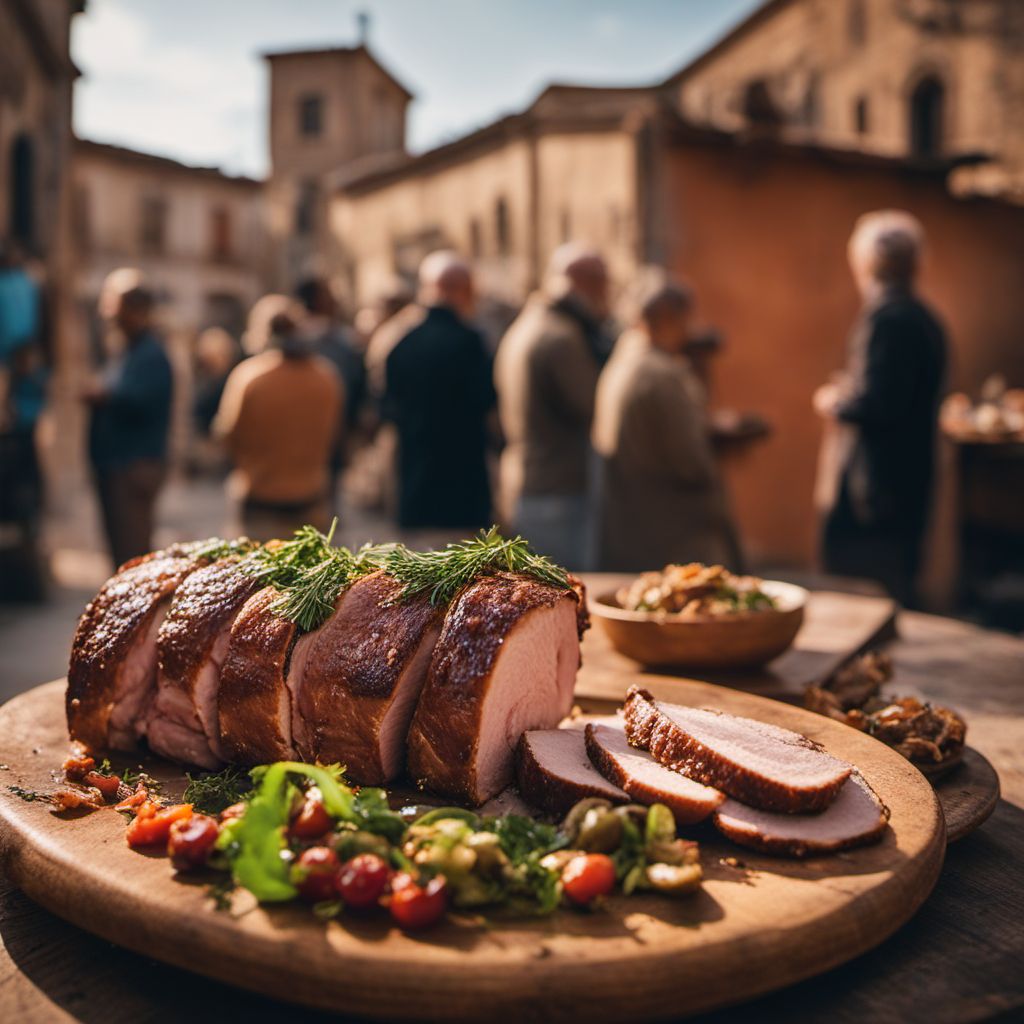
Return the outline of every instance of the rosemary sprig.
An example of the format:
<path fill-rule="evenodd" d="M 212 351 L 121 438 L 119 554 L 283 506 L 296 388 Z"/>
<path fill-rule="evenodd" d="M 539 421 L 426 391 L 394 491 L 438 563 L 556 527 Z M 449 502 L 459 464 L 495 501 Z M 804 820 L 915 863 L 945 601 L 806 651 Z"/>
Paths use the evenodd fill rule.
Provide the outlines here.
<path fill-rule="evenodd" d="M 204 541 L 197 542 L 191 547 L 190 556 L 195 560 L 215 561 L 231 557 L 242 557 L 250 554 L 258 548 L 258 544 L 246 537 L 241 537 L 229 540 L 218 537 L 211 537 Z"/>
<path fill-rule="evenodd" d="M 431 551 L 413 551 L 403 546 L 396 546 L 384 557 L 383 568 L 403 584 L 402 599 L 428 593 L 430 602 L 436 605 L 450 602 L 459 591 L 480 577 L 505 571 L 527 575 L 556 587 L 569 588 L 567 571 L 550 560 L 532 552 L 527 542 L 520 536 L 510 539 L 503 538 L 495 525 L 470 540 L 449 544 L 443 549 Z"/>
<path fill-rule="evenodd" d="M 241 801 L 251 788 L 249 773 L 245 769 L 235 766 L 229 766 L 219 772 L 200 774 L 196 776 L 186 772 L 188 782 L 183 795 L 183 801 L 191 804 L 202 813 L 217 814 L 228 807 Z"/>

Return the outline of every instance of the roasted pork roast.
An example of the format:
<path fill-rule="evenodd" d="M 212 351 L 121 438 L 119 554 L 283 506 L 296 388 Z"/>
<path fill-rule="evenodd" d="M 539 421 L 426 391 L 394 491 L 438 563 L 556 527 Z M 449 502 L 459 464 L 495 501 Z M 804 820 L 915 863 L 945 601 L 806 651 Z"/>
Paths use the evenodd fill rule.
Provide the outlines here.
<path fill-rule="evenodd" d="M 563 815 L 579 800 L 589 797 L 603 798 L 617 804 L 628 801 L 627 793 L 598 772 L 588 757 L 583 733 L 580 729 L 566 728 L 527 731 L 521 737 L 516 754 L 516 777 L 520 795 L 527 803 L 552 815 Z"/>
<path fill-rule="evenodd" d="M 570 710 L 576 673 L 580 663 L 581 594 L 511 573 L 484 577 L 464 589 L 449 607 L 408 737 L 408 768 L 414 782 L 439 794 L 478 806 L 511 782 L 515 748 L 523 731 L 554 727 Z"/>

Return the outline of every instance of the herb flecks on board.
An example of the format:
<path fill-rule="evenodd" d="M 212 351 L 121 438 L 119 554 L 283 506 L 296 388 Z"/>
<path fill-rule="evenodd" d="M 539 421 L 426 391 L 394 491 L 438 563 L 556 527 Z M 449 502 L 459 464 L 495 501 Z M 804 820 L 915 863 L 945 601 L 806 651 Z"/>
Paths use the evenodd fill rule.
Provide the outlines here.
<path fill-rule="evenodd" d="M 459 591 L 481 577 L 501 572 L 520 573 L 556 587 L 569 589 L 567 572 L 547 558 L 534 553 L 522 537 L 503 538 L 495 526 L 470 540 L 449 544 L 443 549 L 420 552 L 398 545 L 384 559 L 384 569 L 403 584 L 402 599 L 426 594 L 434 605 L 449 603 Z"/>

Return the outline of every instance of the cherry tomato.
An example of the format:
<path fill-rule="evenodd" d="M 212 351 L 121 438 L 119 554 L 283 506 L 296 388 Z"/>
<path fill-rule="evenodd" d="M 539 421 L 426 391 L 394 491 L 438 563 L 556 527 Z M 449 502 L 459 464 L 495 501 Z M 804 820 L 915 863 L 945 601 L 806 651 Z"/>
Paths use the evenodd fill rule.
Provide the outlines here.
<path fill-rule="evenodd" d="M 308 794 L 297 816 L 293 819 L 289 828 L 289 836 L 300 839 L 317 839 L 332 829 L 333 822 L 321 799 Z"/>
<path fill-rule="evenodd" d="M 579 855 L 570 860 L 563 870 L 562 875 L 563 890 L 572 903 L 583 906 L 588 905 L 598 897 L 606 895 L 614 889 L 616 881 L 615 867 L 611 859 L 605 854 L 593 853 Z"/>
<path fill-rule="evenodd" d="M 70 781 L 80 781 L 95 768 L 95 760 L 91 757 L 86 755 L 78 756 L 72 755 L 65 760 L 62 766 L 66 777 Z"/>
<path fill-rule="evenodd" d="M 436 876 L 424 886 L 420 886 L 407 873 L 396 876 L 393 882 L 390 909 L 392 917 L 401 928 L 411 930 L 425 928 L 437 923 L 445 914 L 447 903 L 447 883 L 443 876 Z"/>
<path fill-rule="evenodd" d="M 116 796 L 121 784 L 120 776 L 114 775 L 106 776 L 94 771 L 88 771 L 82 780 L 85 784 L 98 788 L 106 799 L 112 799 Z"/>
<path fill-rule="evenodd" d="M 293 867 L 291 874 L 292 883 L 296 886 L 301 897 L 310 902 L 319 902 L 336 899 L 338 894 L 337 881 L 340 863 L 334 851 L 326 847 L 319 846 L 309 848 L 302 853 Z"/>
<path fill-rule="evenodd" d="M 190 818 L 193 812 L 191 804 L 181 804 L 161 807 L 151 802 L 139 805 L 135 819 L 130 823 L 126 831 L 126 839 L 132 848 L 167 844 L 171 827 L 176 822 Z"/>
<path fill-rule="evenodd" d="M 238 818 L 243 817 L 247 809 L 247 804 L 243 801 L 229 806 L 220 812 L 218 817 L 219 821 L 223 823 Z"/>
<path fill-rule="evenodd" d="M 343 865 L 339 874 L 337 882 L 339 894 L 348 906 L 359 909 L 368 907 L 376 904 L 386 888 L 391 872 L 387 863 L 376 854 L 366 853 L 357 855 Z"/>
<path fill-rule="evenodd" d="M 177 821 L 171 825 L 168 841 L 168 853 L 175 869 L 179 871 L 188 871 L 205 866 L 219 834 L 219 826 L 213 817 L 202 814 L 195 814 L 190 818 Z"/>

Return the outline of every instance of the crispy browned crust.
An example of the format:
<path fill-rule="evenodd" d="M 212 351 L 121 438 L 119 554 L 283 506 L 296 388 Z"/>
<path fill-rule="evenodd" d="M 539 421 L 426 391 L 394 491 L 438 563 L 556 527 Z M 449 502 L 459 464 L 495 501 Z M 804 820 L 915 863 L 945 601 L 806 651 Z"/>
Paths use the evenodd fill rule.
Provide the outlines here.
<path fill-rule="evenodd" d="M 298 751 L 304 758 L 346 765 L 348 778 L 360 785 L 376 785 L 387 781 L 381 755 L 380 736 L 382 722 L 394 699 L 396 685 L 430 629 L 436 637 L 444 609 L 432 606 L 426 597 L 398 602 L 403 585 L 380 571 L 355 582 L 346 594 L 340 613 L 326 622 L 318 632 L 308 658 L 300 696 L 300 712 L 306 724 L 308 749 Z"/>
<path fill-rule="evenodd" d="M 656 760 L 696 781 L 720 790 L 742 802 L 758 808 L 786 813 L 811 813 L 823 810 L 831 804 L 847 776 L 843 776 L 833 783 L 813 790 L 793 788 L 767 778 L 738 765 L 696 739 L 659 711 L 651 693 L 634 685 L 628 692 L 624 707 L 625 729 L 631 744 L 649 751 Z M 803 736 L 807 745 L 817 750 L 824 750 L 821 746 Z"/>
<path fill-rule="evenodd" d="M 582 580 L 576 576 L 569 573 L 568 580 L 571 588 L 577 599 L 577 631 L 581 641 L 584 634 L 590 627 L 591 623 L 586 595 L 586 587 Z"/>
<path fill-rule="evenodd" d="M 258 587 L 256 581 L 239 570 L 237 560 L 227 559 L 200 568 L 189 575 L 176 589 L 169 612 L 161 627 L 158 639 L 158 650 L 160 666 L 165 675 L 192 693 L 196 677 L 221 631 Z"/>
<path fill-rule="evenodd" d="M 632 799 L 643 804 L 661 803 L 670 808 L 678 824 L 691 824 L 704 820 L 712 812 L 703 805 L 687 800 L 679 795 L 650 785 L 634 778 L 624 771 L 616 760 L 597 742 L 593 726 L 589 723 L 585 727 L 585 743 L 589 758 L 602 776 L 626 792 Z M 721 800 L 726 799 L 721 793 Z"/>
<path fill-rule="evenodd" d="M 538 762 L 528 739 L 529 733 L 524 733 L 517 746 L 515 761 L 517 785 L 521 796 L 528 804 L 552 815 L 564 815 L 580 800 L 590 797 L 604 798 L 613 803 L 624 803 L 627 799 L 625 792 L 615 792 L 620 788 L 611 782 L 606 786 L 573 782 L 550 773 Z"/>
<path fill-rule="evenodd" d="M 552 607 L 567 596 L 567 591 L 520 575 L 503 574 L 482 578 L 461 591 L 449 607 L 408 737 L 408 770 L 415 783 L 440 795 L 474 804 L 480 802 L 476 774 L 476 756 L 481 715 L 490 683 L 490 674 L 505 637 L 521 618 L 535 609 Z"/>
<path fill-rule="evenodd" d="M 828 842 L 809 842 L 796 839 L 785 839 L 759 833 L 752 833 L 731 828 L 720 820 L 719 812 L 715 812 L 712 819 L 716 828 L 732 842 L 771 855 L 801 859 L 834 853 L 875 843 L 881 839 L 887 827 L 890 813 L 865 780 L 861 780 L 879 806 L 880 818 L 875 828 L 844 840 Z"/>
<path fill-rule="evenodd" d="M 270 610 L 269 606 L 280 594 L 275 588 L 266 587 L 249 597 L 232 624 L 230 645 L 221 670 L 218 711 L 221 743 L 228 761 L 245 765 L 255 765 L 291 757 L 291 737 L 282 733 L 278 718 L 278 703 L 284 690 L 288 661 L 298 630 L 295 624 Z"/>
<path fill-rule="evenodd" d="M 70 737 L 96 753 L 106 748 L 108 741 L 108 723 L 113 708 L 118 676 L 124 660 L 133 642 L 148 628 L 160 604 L 195 567 L 195 563 L 183 555 L 158 552 L 131 562 L 107 581 L 80 618 L 72 645 L 66 694 L 66 711 Z"/>

